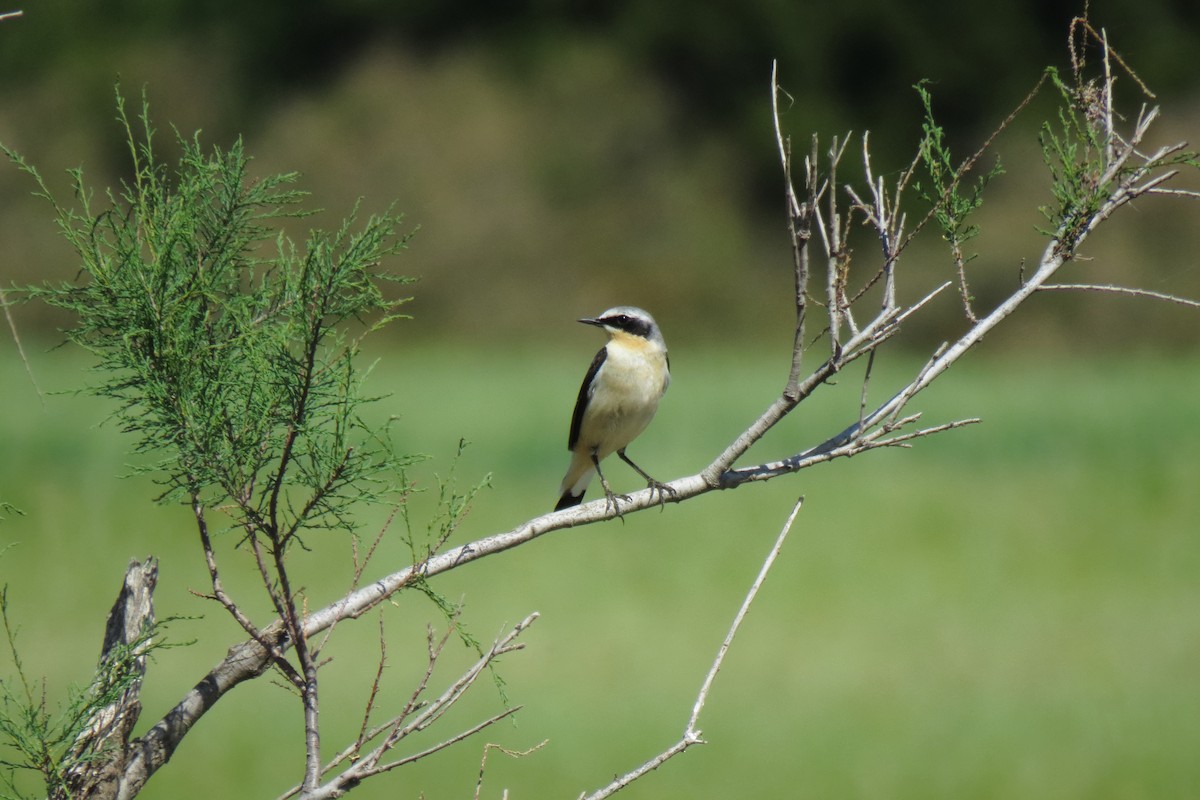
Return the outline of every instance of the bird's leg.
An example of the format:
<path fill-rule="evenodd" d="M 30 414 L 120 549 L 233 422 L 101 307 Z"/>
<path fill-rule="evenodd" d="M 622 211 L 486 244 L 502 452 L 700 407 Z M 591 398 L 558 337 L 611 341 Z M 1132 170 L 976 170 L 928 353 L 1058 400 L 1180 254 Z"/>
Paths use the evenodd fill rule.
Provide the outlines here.
<path fill-rule="evenodd" d="M 637 472 L 646 480 L 651 491 L 658 494 L 660 506 L 665 505 L 666 495 L 670 495 L 675 498 L 676 491 L 668 485 L 660 482 L 652 477 L 643 470 L 628 457 L 623 449 L 616 451 L 620 458 L 623 460 Z"/>
<path fill-rule="evenodd" d="M 617 497 L 628 502 L 631 499 L 626 495 L 617 495 L 611 489 L 600 467 L 599 460 L 594 451 L 591 457 L 598 476 L 605 494 L 607 507 L 611 507 L 616 512 L 617 516 L 623 519 L 623 515 L 617 502 Z"/>

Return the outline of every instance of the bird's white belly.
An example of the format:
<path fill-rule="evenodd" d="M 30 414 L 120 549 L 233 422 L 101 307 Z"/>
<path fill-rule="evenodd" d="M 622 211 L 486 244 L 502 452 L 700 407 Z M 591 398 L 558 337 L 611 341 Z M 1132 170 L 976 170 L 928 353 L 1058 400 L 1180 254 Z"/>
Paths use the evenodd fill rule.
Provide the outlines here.
<path fill-rule="evenodd" d="M 595 382 L 587 411 L 581 425 L 580 438 L 589 450 L 595 449 L 597 458 L 602 459 L 612 452 L 623 449 L 645 429 L 655 414 L 667 383 L 663 380 L 666 359 L 659 353 L 621 353 L 611 348 Z"/>

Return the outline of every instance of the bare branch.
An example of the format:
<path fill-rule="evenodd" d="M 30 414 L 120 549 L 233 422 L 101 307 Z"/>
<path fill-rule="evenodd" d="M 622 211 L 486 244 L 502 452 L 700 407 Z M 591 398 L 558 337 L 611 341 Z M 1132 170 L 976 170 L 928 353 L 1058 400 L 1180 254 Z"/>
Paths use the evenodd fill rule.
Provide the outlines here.
<path fill-rule="evenodd" d="M 909 446 L 908 442 L 912 440 L 982 422 L 981 418 L 967 418 L 934 426 L 894 437 L 880 439 L 872 443 L 874 447 Z M 920 415 L 915 415 L 911 417 L 900 421 L 896 427 L 903 426 L 916 421 Z"/>
<path fill-rule="evenodd" d="M 809 279 L 809 264 L 807 242 L 810 236 L 810 221 L 813 204 L 813 192 L 817 191 L 813 177 L 811 162 L 806 160 L 805 179 L 809 193 L 809 201 L 801 205 L 797 197 L 791 175 L 791 153 L 790 140 L 784 138 L 780 121 L 778 99 L 783 91 L 777 81 L 777 62 L 772 63 L 772 108 L 775 136 L 784 178 L 785 196 L 787 207 L 788 229 L 793 252 L 796 319 L 792 361 L 786 391 L 794 391 L 801 373 L 807 310 L 807 290 Z"/>
<path fill-rule="evenodd" d="M 369 721 L 370 707 L 364 717 L 364 729 L 360 733 L 354 744 L 335 757 L 326 767 L 323 773 L 327 773 L 340 762 L 348 758 L 358 759 L 364 744 L 374 740 L 387 731 L 394 731 L 415 712 L 426 707 L 427 703 L 422 699 L 431 680 L 438 661 L 457 624 L 456 618 L 439 639 L 435 639 L 432 626 L 427 627 L 427 664 L 423 673 L 402 710 L 392 718 L 367 730 L 365 728 Z"/>
<path fill-rule="evenodd" d="M 468 738 L 505 719 L 523 709 L 525 706 L 513 706 L 502 711 L 424 750 L 382 765 L 375 770 L 372 775 L 384 773 L 396 768 L 418 761 Z"/>
<path fill-rule="evenodd" d="M 26 353 L 15 321 L 12 315 L 9 302 L 4 289 L 0 286 L 0 306 L 3 310 L 9 330 L 18 354 L 23 364 L 28 377 L 44 406 L 45 402 L 44 393 L 37 381 Z M 5 15 L 0 15 L 0 21 L 7 17 L 16 16 L 22 13 L 18 11 Z"/>
<path fill-rule="evenodd" d="M 616 778 L 606 786 L 590 794 L 580 794 L 580 800 L 602 800 L 609 797 L 693 745 L 704 743 L 697 725 L 713 684 L 731 644 L 779 553 L 803 504 L 804 498 L 799 497 L 772 548 L 768 553 L 756 578 L 750 587 L 712 663 L 696 697 L 692 711 L 687 721 L 683 735 L 677 742 L 640 766 Z"/>
<path fill-rule="evenodd" d="M 827 192 L 828 219 L 824 221 L 822 237 L 826 253 L 826 299 L 831 358 L 837 359 L 841 349 L 841 329 L 844 323 L 850 321 L 852 335 L 858 334 L 848 316 L 849 304 L 844 301 L 844 284 L 849 261 L 847 241 L 853 207 L 844 218 L 838 209 L 837 191 Z M 839 142 L 838 136 L 833 138 L 828 154 L 829 168 L 829 181 L 832 186 L 837 186 L 837 170 L 849 140 L 848 135 Z"/>
<path fill-rule="evenodd" d="M 1176 188 L 1168 189 L 1153 187 L 1147 189 L 1146 193 L 1158 195 L 1175 196 L 1185 197 L 1195 199 L 1200 199 L 1200 191 L 1181 189 Z"/>
<path fill-rule="evenodd" d="M 483 782 L 486 770 L 486 766 L 489 753 L 495 749 L 512 758 L 522 758 L 530 755 L 544 747 L 550 741 L 547 739 L 525 750 L 516 750 L 504 747 L 494 743 L 485 743 L 481 760 L 479 774 L 473 800 L 480 800 Z"/>
<path fill-rule="evenodd" d="M 282 795 L 279 800 L 299 795 L 305 800 L 323 800 L 340 797 L 364 780 L 418 760 L 446 748 L 475 734 L 516 712 L 520 707 L 509 708 L 423 751 L 388 762 L 383 762 L 383 758 L 408 735 L 425 729 L 441 718 L 450 707 L 458 701 L 482 673 L 501 656 L 525 647 L 515 641 L 539 616 L 535 611 L 499 639 L 462 675 L 443 691 L 440 696 L 426 704 L 416 716 L 406 722 L 417 702 L 415 695 L 400 714 L 364 736 L 360 734 L 358 741 L 337 757 L 321 773 L 327 772 L 350 755 L 358 752 L 364 740 L 372 740 L 383 734 L 384 739 L 369 752 L 361 756 L 333 779 L 318 787 L 297 786 Z M 431 643 L 430 664 L 421 686 L 426 683 L 442 646 L 434 647 Z"/>
<path fill-rule="evenodd" d="M 1157 97 L 1119 54 L 1109 49 L 1106 35 L 1097 32 L 1088 19 L 1085 3 L 1085 11 L 1083 15 L 1075 17 L 1071 20 L 1068 38 L 1068 46 L 1072 69 L 1078 78 L 1086 65 L 1086 60 L 1082 53 L 1083 48 L 1076 45 L 1076 38 L 1085 34 L 1103 45 L 1106 60 L 1110 57 L 1117 62 L 1130 78 L 1134 81 L 1146 97 L 1153 98 Z M 1105 72 L 1107 80 L 1112 81 L 1111 71 L 1106 64 Z"/>
<path fill-rule="evenodd" d="M 781 551 L 782 547 L 803 504 L 804 499 L 801 495 L 796 501 L 774 545 L 769 552 L 760 569 L 759 573 L 747 593 L 714 660 L 698 694 L 685 730 L 699 737 L 699 732 L 696 728 L 700 714 L 707 701 L 708 695 L 734 638 L 776 559 Z"/>
<path fill-rule="evenodd" d="M 357 536 L 351 536 L 351 550 L 353 569 L 348 591 L 352 591 L 359 587 L 364 572 L 367 566 L 371 561 L 385 535 L 393 523 L 400 507 L 394 506 L 380 527 L 365 554 L 360 555 L 359 548 L 359 540 Z M 317 650 L 322 650 L 330 639 L 337 624 L 326 629 Z M 381 621 L 381 636 L 382 634 L 382 619 Z"/>
<path fill-rule="evenodd" d="M 355 741 L 346 752 L 346 757 L 358 754 L 366 741 L 369 741 L 368 728 L 382 682 L 383 673 L 387 663 L 387 642 L 385 633 L 383 612 L 379 613 L 379 642 L 380 652 L 375 673 L 364 709 L 362 721 L 358 735 Z M 337 759 L 330 765 L 325 770 L 338 763 Z"/>
<path fill-rule="evenodd" d="M 1118 294 L 1122 295 L 1146 298 L 1178 304 L 1194 308 L 1200 308 L 1200 301 L 1185 298 L 1173 295 L 1142 289 L 1112 285 L 1086 284 L 1045 284 L 1039 288 L 1044 291 L 1083 291 Z"/>
<path fill-rule="evenodd" d="M 784 92 L 778 81 L 778 62 L 773 60 L 771 77 L 772 85 L 772 114 L 775 137 L 781 164 L 786 179 L 785 193 L 789 208 L 789 214 L 793 217 L 800 217 L 802 212 L 790 179 L 791 169 L 791 158 L 790 143 L 785 137 L 782 131 L 779 112 L 779 95 Z"/>
<path fill-rule="evenodd" d="M 50 795 L 51 800 L 64 800 L 71 797 L 86 797 L 107 800 L 117 797 L 128 756 L 128 742 L 141 711 L 139 695 L 146 664 L 146 653 L 151 644 L 147 634 L 154 623 L 153 593 L 157 583 L 157 559 L 149 558 L 144 562 L 132 561 L 128 568 L 119 594 L 109 614 L 99 663 L 91 690 L 98 697 L 120 690 L 114 699 L 93 711 L 83 730 L 72 743 L 64 759 L 66 766 L 61 783 Z"/>
<path fill-rule="evenodd" d="M 238 606 L 225 591 L 220 576 L 215 553 L 208 528 L 205 509 L 198 496 L 193 493 L 191 500 L 192 511 L 197 524 L 206 565 L 208 570 L 213 591 L 212 598 L 218 601 L 243 629 L 249 635 L 256 640 L 260 639 L 261 633 L 248 617 L 243 614 Z"/>

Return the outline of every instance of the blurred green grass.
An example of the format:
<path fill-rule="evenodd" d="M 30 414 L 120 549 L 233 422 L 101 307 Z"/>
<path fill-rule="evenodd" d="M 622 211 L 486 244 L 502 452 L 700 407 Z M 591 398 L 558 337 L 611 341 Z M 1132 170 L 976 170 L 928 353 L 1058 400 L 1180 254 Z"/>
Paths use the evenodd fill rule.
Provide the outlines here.
<path fill-rule="evenodd" d="M 622 797 L 1077 798 L 1191 797 L 1200 780 L 1200 596 L 1198 362 L 1194 356 L 1119 355 L 1104 359 L 1019 360 L 983 348 L 916 402 L 928 423 L 981 415 L 985 423 L 920 442 L 911 450 L 888 450 L 600 526 L 564 531 L 437 579 L 436 589 L 466 602 L 465 623 L 484 640 L 536 609 L 543 616 L 501 668 L 511 701 L 526 705 L 516 719 L 446 753 L 354 792 L 356 797 L 462 798 L 473 792 L 484 741 L 519 749 L 550 741 L 524 760 L 490 754 L 483 797 L 573 797 L 644 761 L 680 735 L 696 690 L 739 602 L 798 493 L 808 498 L 795 528 L 716 684 L 700 725 L 708 741 L 622 793 Z M 174 622 L 170 636 L 197 644 L 160 652 L 145 685 L 143 725 L 155 720 L 241 636 L 214 606 L 192 595 L 208 583 L 183 509 L 151 505 L 155 487 L 144 477 L 124 479 L 129 443 L 104 419 L 105 405 L 87 397 L 53 395 L 40 402 L 10 346 L 0 357 L 5 414 L 0 415 L 0 496 L 27 512 L 0 523 L 0 582 L 7 583 L 27 670 L 47 674 L 52 695 L 87 677 L 125 563 L 152 552 L 162 558 L 158 612 L 204 617 Z M 429 345 L 381 354 L 369 386 L 390 395 L 373 413 L 399 415 L 394 431 L 402 447 L 434 456 L 411 473 L 426 487 L 449 475 L 458 439 L 472 442 L 452 471 L 461 487 L 491 475 L 455 543 L 503 530 L 551 507 L 564 464 L 567 416 L 593 342 L 581 331 L 566 350 L 506 347 L 499 339 L 474 350 Z M 285 690 L 262 681 L 237 690 L 204 719 L 142 797 L 276 796 L 301 772 L 300 708 Z M 673 341 L 674 381 L 658 417 L 630 454 L 663 480 L 698 470 L 763 408 L 783 382 L 786 352 L 689 349 Z M 368 618 L 337 628 L 322 700 L 328 749 L 353 736 L 378 655 L 377 624 Z M 774 458 L 816 442 L 857 415 L 859 375 L 848 374 L 778 427 L 750 456 Z M 422 597 L 401 595 L 383 618 L 389 634 L 388 699 L 399 703 L 424 664 L 424 625 L 438 616 Z M 345 541 L 313 537 L 295 564 L 313 604 L 322 605 L 346 589 L 352 557 Z M 46 390 L 72 389 L 87 380 L 81 356 L 33 347 L 32 368 Z M 445 724 L 468 724 L 500 707 L 495 689 L 483 682 Z M 368 574 L 381 574 L 409 563 L 398 526 L 392 526 Z M 250 573 L 228 553 L 226 579 L 267 620 Z M 871 393 L 888 397 L 912 360 L 883 358 Z M 437 494 L 428 490 L 411 501 L 413 519 L 423 526 Z M 441 681 L 470 656 L 452 645 Z M 619 466 L 611 470 L 617 488 L 636 488 L 634 477 Z M 368 536 L 382 523 L 370 512 L 362 518 Z"/>

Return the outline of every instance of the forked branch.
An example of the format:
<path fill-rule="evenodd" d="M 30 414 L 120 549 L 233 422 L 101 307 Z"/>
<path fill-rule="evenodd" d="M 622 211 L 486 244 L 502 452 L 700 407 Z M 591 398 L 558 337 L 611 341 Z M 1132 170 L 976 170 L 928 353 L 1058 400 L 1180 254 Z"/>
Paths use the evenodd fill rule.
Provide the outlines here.
<path fill-rule="evenodd" d="M 325 800 L 344 796 L 347 792 L 367 779 L 414 762 L 453 745 L 489 727 L 518 711 L 520 707 L 510 707 L 424 750 L 388 761 L 384 758 L 408 736 L 428 728 L 436 722 L 461 698 L 481 674 L 505 654 L 523 649 L 524 645 L 515 641 L 540 616 L 534 612 L 494 642 L 469 669 L 447 687 L 440 696 L 427 702 L 418 709 L 418 694 L 413 697 L 400 714 L 360 736 L 353 746 L 340 754 L 319 772 L 321 776 L 329 773 L 346 760 L 353 757 L 352 763 L 330 780 L 315 787 L 297 786 L 280 796 L 279 800 L 298 796 L 308 800 Z M 428 669 L 420 688 L 426 685 L 445 643 L 444 638 L 439 646 L 431 646 Z M 380 742 L 367 752 L 361 752 L 362 744 L 376 739 Z"/>

